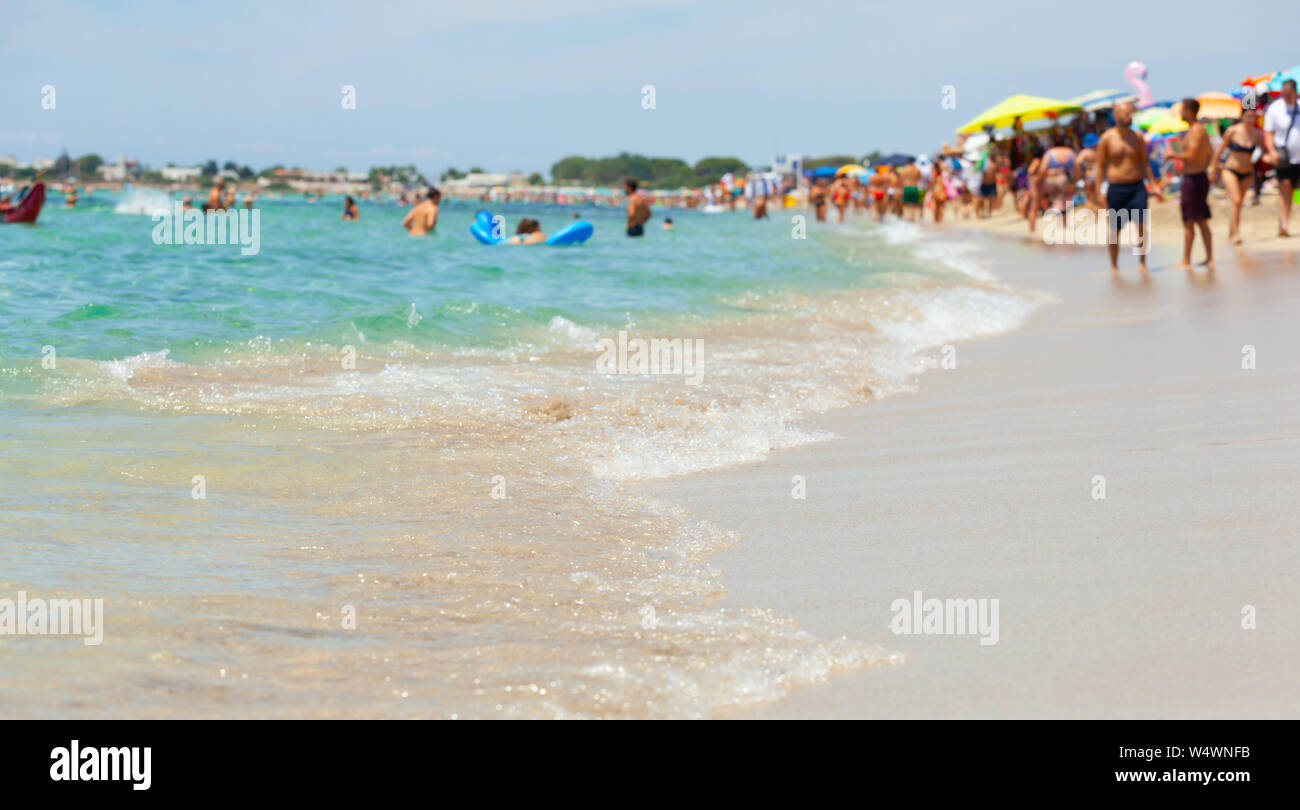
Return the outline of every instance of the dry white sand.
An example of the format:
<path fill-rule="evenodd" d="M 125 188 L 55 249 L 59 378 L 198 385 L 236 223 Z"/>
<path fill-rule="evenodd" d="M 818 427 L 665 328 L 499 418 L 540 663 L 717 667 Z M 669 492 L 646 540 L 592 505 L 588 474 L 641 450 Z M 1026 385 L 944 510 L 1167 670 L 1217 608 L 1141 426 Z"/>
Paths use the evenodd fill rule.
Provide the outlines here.
<path fill-rule="evenodd" d="M 1153 251 L 1151 281 L 1139 283 L 1132 255 L 1121 254 L 1122 281 L 1111 280 L 1102 249 L 1051 247 L 966 233 L 987 242 L 991 268 L 1006 283 L 1051 292 L 1061 303 L 1044 306 L 1018 333 L 957 345 L 957 369 L 929 371 L 917 379 L 918 390 L 815 419 L 810 426 L 832 430 L 837 439 L 775 454 L 762 464 L 653 483 L 646 489 L 742 535 L 739 545 L 715 557 L 732 605 L 771 607 L 816 635 L 875 642 L 912 656 L 901 666 L 844 673 L 742 717 L 1300 717 L 1300 256 L 1240 255 L 1224 247 L 1214 277 L 1167 269 L 1177 257 L 1164 246 Z M 893 635 L 891 602 L 919 590 L 927 597 L 999 599 L 999 643 L 983 647 L 974 635 Z M 807 477 L 807 500 L 791 498 L 791 478 Z M 1255 346 L 1257 369 L 1242 369 L 1242 349 Z M 1245 605 L 1255 610 L 1257 629 L 1242 628 Z M 1097 475 L 1105 476 L 1106 499 L 1092 498 Z"/>

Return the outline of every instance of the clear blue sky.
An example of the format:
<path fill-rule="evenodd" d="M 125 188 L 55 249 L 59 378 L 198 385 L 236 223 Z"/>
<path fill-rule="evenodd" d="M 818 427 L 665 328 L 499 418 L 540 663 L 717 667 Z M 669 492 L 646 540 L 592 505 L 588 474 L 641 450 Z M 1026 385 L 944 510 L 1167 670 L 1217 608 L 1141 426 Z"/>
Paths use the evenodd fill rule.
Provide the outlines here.
<path fill-rule="evenodd" d="M 24 161 L 60 153 L 137 157 L 155 166 L 233 160 L 257 169 L 276 163 L 320 169 L 413 163 L 435 176 L 448 166 L 545 172 L 566 154 L 607 155 L 622 150 L 694 160 L 707 155 L 735 155 L 753 164 L 766 163 L 774 152 L 821 154 L 932 150 L 961 123 L 1012 92 L 1067 97 L 1098 88 L 1124 88 L 1123 67 L 1135 57 L 1148 63 L 1150 84 L 1157 99 L 1231 88 L 1244 76 L 1300 63 L 1299 26 L 1266 21 L 1294 16 L 1285 4 L 1191 0 L 1180 4 L 1125 2 L 795 2 L 716 3 L 664 0 L 638 5 L 600 0 L 463 3 L 405 2 L 166 3 L 121 1 L 85 4 L 58 0 L 6 0 L 0 26 L 6 68 L 0 75 L 0 151 Z M 357 110 L 340 109 L 340 87 L 357 87 Z M 657 109 L 641 109 L 641 87 L 655 85 Z M 56 87 L 56 110 L 42 110 L 40 87 Z M 957 88 L 957 109 L 941 109 L 942 86 Z"/>

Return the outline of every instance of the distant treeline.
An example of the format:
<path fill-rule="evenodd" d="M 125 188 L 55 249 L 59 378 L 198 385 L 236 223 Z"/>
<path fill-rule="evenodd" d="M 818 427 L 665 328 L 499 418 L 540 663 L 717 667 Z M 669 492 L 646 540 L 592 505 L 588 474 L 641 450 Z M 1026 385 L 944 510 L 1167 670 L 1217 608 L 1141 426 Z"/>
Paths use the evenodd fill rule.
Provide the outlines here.
<path fill-rule="evenodd" d="M 635 178 L 647 187 L 667 189 L 700 187 L 715 183 L 727 172 L 742 174 L 750 169 L 743 161 L 733 157 L 708 157 L 700 160 L 693 166 L 677 158 L 649 157 L 622 152 L 616 156 L 599 158 L 576 156 L 566 157 L 551 166 L 552 179 L 556 184 L 576 183 L 595 186 L 618 186 L 627 178 Z"/>

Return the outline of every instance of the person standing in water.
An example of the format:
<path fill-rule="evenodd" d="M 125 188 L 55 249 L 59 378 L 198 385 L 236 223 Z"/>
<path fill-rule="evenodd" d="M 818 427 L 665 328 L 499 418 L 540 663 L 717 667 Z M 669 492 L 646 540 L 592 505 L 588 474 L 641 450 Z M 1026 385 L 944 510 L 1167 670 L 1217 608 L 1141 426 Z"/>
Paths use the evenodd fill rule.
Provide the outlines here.
<path fill-rule="evenodd" d="M 625 193 L 628 199 L 626 211 L 627 215 L 626 228 L 626 234 L 630 237 L 639 237 L 644 235 L 644 225 L 652 217 L 649 204 L 645 197 L 638 192 L 638 181 L 628 177 L 625 181 Z"/>
<path fill-rule="evenodd" d="M 1138 239 L 1145 246 L 1145 230 L 1149 216 L 1147 182 L 1154 182 L 1144 140 L 1131 129 L 1133 105 L 1122 101 L 1113 108 L 1114 125 L 1100 137 L 1097 147 L 1097 198 L 1105 198 L 1109 223 L 1107 241 L 1112 274 L 1118 275 L 1119 227 L 1119 212 L 1124 211 L 1136 223 Z M 1146 257 L 1144 251 L 1139 254 L 1140 271 L 1144 276 L 1147 272 Z M 1103 182 L 1108 183 L 1104 193 L 1102 187 Z"/>
<path fill-rule="evenodd" d="M 816 178 L 808 193 L 808 203 L 814 210 L 816 221 L 826 221 L 826 212 L 827 196 L 824 178 Z"/>
<path fill-rule="evenodd" d="M 342 219 L 346 221 L 355 221 L 359 219 L 359 209 L 356 202 L 351 196 L 346 196 L 345 201 Z"/>
<path fill-rule="evenodd" d="M 905 220 L 914 222 L 918 220 L 920 211 L 921 199 L 921 170 L 916 164 L 915 158 L 909 157 L 906 165 L 901 168 L 899 172 L 900 179 L 903 184 L 901 199 Z"/>
<path fill-rule="evenodd" d="M 223 197 L 222 193 L 224 184 L 222 179 L 218 177 L 213 179 L 213 184 L 209 192 L 207 200 L 203 207 L 205 211 L 216 211 L 221 210 Z"/>
<path fill-rule="evenodd" d="M 410 236 L 421 236 L 426 235 L 434 231 L 436 227 L 438 214 L 438 203 L 440 199 L 440 193 L 436 188 L 429 186 L 425 198 L 413 207 L 405 217 L 402 224 L 408 231 Z"/>
<path fill-rule="evenodd" d="M 1212 156 L 1212 150 L 1208 134 L 1204 126 L 1197 121 L 1199 102 L 1193 98 L 1185 98 L 1181 106 L 1181 117 L 1189 126 L 1182 139 L 1182 152 L 1174 153 L 1170 148 L 1165 157 L 1181 159 L 1183 164 L 1180 197 L 1180 210 L 1184 228 L 1184 246 L 1182 262 L 1176 267 L 1183 270 L 1191 269 L 1191 252 L 1195 239 L 1195 232 L 1199 229 L 1206 252 L 1205 266 L 1213 269 L 1212 240 L 1208 222 L 1211 216 L 1208 200 L 1210 182 L 1207 172 Z"/>
<path fill-rule="evenodd" d="M 1231 208 L 1228 239 L 1231 244 L 1239 245 L 1243 242 L 1240 233 L 1240 213 L 1247 191 L 1251 186 L 1255 173 L 1252 155 L 1255 149 L 1263 147 L 1263 134 L 1256 124 L 1258 114 L 1255 109 L 1244 109 L 1238 121 L 1227 128 L 1220 143 L 1211 160 L 1211 182 L 1217 184 L 1221 174 L 1229 196 Z M 1220 165 L 1221 157 L 1226 151 L 1227 161 Z"/>

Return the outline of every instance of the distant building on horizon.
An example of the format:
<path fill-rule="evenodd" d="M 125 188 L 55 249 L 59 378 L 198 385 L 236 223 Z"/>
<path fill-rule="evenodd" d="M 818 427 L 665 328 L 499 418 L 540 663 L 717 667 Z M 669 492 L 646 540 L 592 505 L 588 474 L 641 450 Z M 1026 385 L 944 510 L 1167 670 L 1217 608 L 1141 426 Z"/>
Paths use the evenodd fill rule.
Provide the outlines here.
<path fill-rule="evenodd" d="M 123 155 L 119 155 L 118 162 L 114 164 L 102 164 L 96 169 L 102 180 L 109 182 L 121 182 L 139 177 L 141 171 L 139 162 L 135 160 L 127 160 Z"/>
<path fill-rule="evenodd" d="M 461 178 L 442 181 L 442 186 L 454 189 L 461 188 L 487 188 L 503 186 L 523 186 L 528 185 L 527 176 L 520 172 L 504 173 L 472 172 Z"/>
<path fill-rule="evenodd" d="M 805 163 L 805 159 L 803 155 L 774 155 L 772 159 L 771 171 L 779 174 L 799 177 L 803 169 Z"/>
<path fill-rule="evenodd" d="M 196 179 L 202 174 L 202 167 L 183 167 L 169 166 L 161 168 L 160 172 L 163 179 L 170 182 L 187 182 Z"/>

